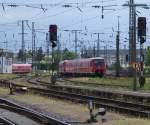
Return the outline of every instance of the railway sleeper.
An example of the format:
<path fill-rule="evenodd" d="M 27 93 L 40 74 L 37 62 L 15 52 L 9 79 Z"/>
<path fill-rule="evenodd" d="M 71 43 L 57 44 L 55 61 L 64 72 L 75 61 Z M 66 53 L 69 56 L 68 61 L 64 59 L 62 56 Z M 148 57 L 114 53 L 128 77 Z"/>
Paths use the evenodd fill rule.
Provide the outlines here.
<path fill-rule="evenodd" d="M 94 100 L 94 107 L 100 108 L 98 107 L 103 107 L 110 110 L 111 111 L 119 112 L 120 113 L 132 115 L 136 116 L 149 118 L 150 114 L 150 113 L 146 111 L 142 111 L 139 109 L 131 107 L 127 107 L 119 106 L 114 104 L 110 104 L 102 102 L 101 103 L 99 102 L 95 102 Z M 61 95 L 62 94 L 51 93 L 51 94 L 49 93 L 45 94 L 47 93 L 43 93 L 41 92 L 40 94 L 48 96 L 57 98 L 67 100 L 73 101 L 74 102 L 87 104 L 88 100 L 86 99 L 80 98 L 82 99 L 80 99 L 76 97 Z"/>

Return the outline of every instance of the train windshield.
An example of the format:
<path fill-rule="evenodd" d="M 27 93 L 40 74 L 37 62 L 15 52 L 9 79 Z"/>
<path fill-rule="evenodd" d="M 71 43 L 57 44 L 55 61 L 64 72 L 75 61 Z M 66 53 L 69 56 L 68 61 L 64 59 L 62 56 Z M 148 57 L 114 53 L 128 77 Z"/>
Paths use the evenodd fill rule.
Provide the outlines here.
<path fill-rule="evenodd" d="M 95 61 L 94 59 L 94 63 L 96 67 L 99 67 L 104 65 L 104 59 L 96 59 Z"/>

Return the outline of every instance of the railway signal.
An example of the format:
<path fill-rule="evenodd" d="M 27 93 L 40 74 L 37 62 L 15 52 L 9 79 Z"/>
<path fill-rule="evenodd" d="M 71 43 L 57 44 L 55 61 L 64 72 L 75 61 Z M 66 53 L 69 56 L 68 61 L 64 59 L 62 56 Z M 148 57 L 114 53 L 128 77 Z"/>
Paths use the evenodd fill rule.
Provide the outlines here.
<path fill-rule="evenodd" d="M 143 48 L 143 44 L 146 40 L 146 17 L 139 17 L 138 20 L 138 37 L 140 44 L 140 74 L 139 81 L 140 87 L 143 87 L 145 83 L 144 70 L 144 55 Z"/>
<path fill-rule="evenodd" d="M 53 48 L 57 46 L 57 25 L 50 25 L 49 29 L 50 35 L 50 41 L 52 45 L 52 49 Z"/>
<path fill-rule="evenodd" d="M 140 43 L 143 44 L 146 40 L 146 17 L 139 17 L 138 20 L 138 36 L 140 40 Z"/>
<path fill-rule="evenodd" d="M 57 45 L 57 25 L 50 25 L 49 28 L 50 37 L 50 41 L 52 46 L 52 72 L 51 77 L 51 81 L 54 85 L 56 82 L 56 77 L 54 73 L 54 67 L 55 63 L 54 56 L 54 49 Z"/>
<path fill-rule="evenodd" d="M 138 35 L 139 37 L 146 36 L 146 17 L 139 17 L 138 20 Z"/>

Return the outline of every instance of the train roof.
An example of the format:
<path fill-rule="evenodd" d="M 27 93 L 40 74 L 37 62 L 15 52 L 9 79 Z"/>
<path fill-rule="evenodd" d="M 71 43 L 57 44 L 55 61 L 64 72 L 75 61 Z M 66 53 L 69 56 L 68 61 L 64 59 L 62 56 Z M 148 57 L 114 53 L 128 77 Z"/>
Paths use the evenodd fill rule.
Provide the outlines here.
<path fill-rule="evenodd" d="M 93 60 L 94 59 L 105 59 L 102 57 L 94 57 L 92 58 L 88 58 Z"/>
<path fill-rule="evenodd" d="M 14 66 L 31 66 L 31 64 L 11 64 Z"/>
<path fill-rule="evenodd" d="M 80 61 L 89 60 L 90 61 L 96 59 L 105 59 L 101 57 L 94 57 L 92 58 L 84 58 L 78 59 L 68 60 L 64 60 L 60 62 L 60 64 L 65 62 L 76 61 Z"/>

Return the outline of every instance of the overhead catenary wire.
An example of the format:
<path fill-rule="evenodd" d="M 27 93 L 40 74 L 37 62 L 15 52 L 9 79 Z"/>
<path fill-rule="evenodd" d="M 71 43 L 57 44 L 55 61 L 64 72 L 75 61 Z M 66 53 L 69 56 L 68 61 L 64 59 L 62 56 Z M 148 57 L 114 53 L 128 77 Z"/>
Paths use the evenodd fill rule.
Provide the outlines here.
<path fill-rule="evenodd" d="M 44 20 L 48 18 L 55 17 L 63 14 L 69 12 L 75 8 L 70 8 L 72 9 L 61 11 L 63 12 L 58 12 L 58 13 L 46 16 L 39 17 L 28 19 L 31 20 L 40 20 L 38 19 L 43 20 Z"/>
<path fill-rule="evenodd" d="M 36 9 L 40 9 L 44 12 L 46 12 L 48 10 L 47 6 L 50 7 L 51 7 L 50 10 L 51 8 L 56 7 L 61 6 L 61 7 L 66 5 L 70 5 L 71 4 L 70 8 L 71 7 L 76 7 L 81 13 L 82 11 L 80 7 L 81 5 L 83 8 L 83 5 L 86 5 L 90 3 L 93 3 L 93 1 L 85 2 L 69 3 L 67 2 L 68 3 L 64 3 L 65 0 L 62 0 L 62 1 L 58 3 L 48 4 L 40 3 L 42 4 L 38 3 L 39 4 L 31 3 L 26 4 L 28 3 L 25 4 L 21 3 L 0 3 L 2 6 L 4 12 L 5 12 L 5 8 L 6 6 L 9 7 L 14 7 L 12 8 L 17 7 L 27 7 Z M 102 1 L 104 2 L 117 1 L 115 0 L 105 0 L 107 1 Z M 98 3 L 98 1 L 94 2 L 97 3 Z"/>
<path fill-rule="evenodd" d="M 72 23 L 73 25 L 72 26 L 69 26 L 69 24 L 68 25 L 69 27 L 75 26 L 74 25 L 77 25 L 81 23 L 88 22 L 88 21 L 91 21 L 98 18 L 99 17 L 99 15 L 97 17 L 94 17 L 95 16 L 91 17 L 91 19 L 88 18 L 88 19 L 82 20 L 82 22 L 81 22 L 81 20 L 80 20 L 76 22 L 74 24 Z M 57 14 L 54 14 L 49 16 L 47 16 L 47 18 L 46 19 L 51 18 L 51 17 L 55 17 L 65 13 L 64 13 L 61 12 Z M 45 18 L 45 16 L 39 17 L 39 18 L 35 18 L 35 21 L 37 19 L 41 20 Z M 66 13 L 69 12 L 67 8 Z M 62 3 L 59 6 L 65 3 L 64 2 Z M 108 1 L 108 2 L 112 0 L 105 0 Z M 94 3 L 94 1 L 89 0 Z M 44 13 L 41 12 L 41 14 L 43 14 L 44 15 Z M 99 0 L 99 3 L 102 2 Z M 95 1 L 95 3 L 98 2 L 98 1 Z M 73 4 L 77 5 L 74 2 Z M 39 15 L 37 14 L 37 16 L 36 17 L 38 17 Z M 74 8 L 71 8 L 73 10 Z M 106 12 L 105 14 L 107 14 Z M 81 3 L 80 4 L 81 5 Z M 94 18 L 92 19 L 92 18 Z M 68 28 L 66 27 L 66 28 Z M 40 5 L 40 4 L 39 4 Z M 58 6 L 57 7 L 58 7 Z M 118 10 L 118 9 L 117 9 Z M 112 13 L 113 13 L 113 12 Z M 40 14 L 40 13 L 39 13 Z M 108 13 L 109 14 L 109 13 Z M 31 20 L 32 20 L 32 19 Z M 34 20 L 34 19 L 33 19 Z M 71 24 L 70 24 L 71 25 Z M 46 26 L 46 25 L 45 25 Z M 47 26 L 48 26 L 48 25 Z M 46 28 L 45 28 L 46 29 Z"/>
<path fill-rule="evenodd" d="M 93 3 L 102 3 L 102 1 L 98 0 L 95 1 L 91 0 L 87 2 L 64 2 L 67 0 L 62 0 L 61 2 L 55 3 L 35 3 L 31 2 L 30 4 L 30 2 L 23 4 L 23 3 L 9 2 L 1 2 L 0 4 L 2 5 L 3 4 L 5 6 L 15 7 L 22 6 L 28 7 L 41 6 L 41 5 L 49 7 L 55 7 L 60 6 L 64 4 L 69 4 L 74 5 L 78 4 L 80 6 L 81 5 Z M 118 1 L 116 0 L 104 0 L 103 3 L 109 3 L 107 2 Z"/>
<path fill-rule="evenodd" d="M 74 23 L 72 23 L 62 27 L 59 29 L 64 29 L 72 26 L 77 25 L 81 23 L 81 21 L 77 21 Z M 88 18 L 84 20 L 82 20 L 82 24 L 84 22 L 87 22 L 95 19 L 100 17 L 99 13 L 98 15 Z M 107 12 L 109 13 L 105 13 L 108 14 L 112 14 L 114 12 Z M 123 8 L 124 9 L 119 9 L 121 10 L 125 9 Z"/>

